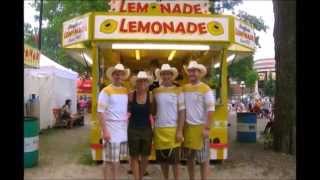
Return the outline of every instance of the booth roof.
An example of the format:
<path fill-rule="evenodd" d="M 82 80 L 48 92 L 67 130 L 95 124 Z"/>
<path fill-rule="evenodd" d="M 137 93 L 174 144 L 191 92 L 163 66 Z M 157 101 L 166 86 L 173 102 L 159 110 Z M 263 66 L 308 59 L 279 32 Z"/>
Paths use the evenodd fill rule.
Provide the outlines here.
<path fill-rule="evenodd" d="M 41 76 L 43 77 L 48 76 L 52 74 L 54 74 L 57 76 L 64 77 L 62 78 L 72 79 L 76 80 L 78 76 L 78 73 L 71 70 L 57 63 L 45 56 L 46 55 L 41 54 L 40 59 L 40 68 L 38 69 L 31 69 L 25 68 L 25 72 L 33 76 Z"/>
<path fill-rule="evenodd" d="M 72 71 L 72 70 L 65 67 L 61 65 L 50 59 L 46 56 L 42 54 L 40 56 L 40 68 L 43 67 L 54 67 L 61 70 L 68 71 L 74 74 L 78 74 L 76 72 Z"/>

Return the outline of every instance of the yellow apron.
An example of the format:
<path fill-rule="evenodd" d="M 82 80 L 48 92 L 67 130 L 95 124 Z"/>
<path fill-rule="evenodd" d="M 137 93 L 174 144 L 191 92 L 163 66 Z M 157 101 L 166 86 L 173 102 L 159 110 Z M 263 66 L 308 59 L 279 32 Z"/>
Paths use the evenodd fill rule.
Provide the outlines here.
<path fill-rule="evenodd" d="M 203 137 L 202 133 L 204 125 L 193 125 L 185 123 L 184 130 L 184 140 L 183 147 L 185 147 L 191 149 L 198 150 L 202 149 L 203 145 Z"/>
<path fill-rule="evenodd" d="M 157 150 L 170 149 L 181 146 L 181 143 L 177 142 L 176 141 L 176 127 L 163 127 L 159 128 L 155 128 L 154 131 L 154 141 L 155 149 Z"/>

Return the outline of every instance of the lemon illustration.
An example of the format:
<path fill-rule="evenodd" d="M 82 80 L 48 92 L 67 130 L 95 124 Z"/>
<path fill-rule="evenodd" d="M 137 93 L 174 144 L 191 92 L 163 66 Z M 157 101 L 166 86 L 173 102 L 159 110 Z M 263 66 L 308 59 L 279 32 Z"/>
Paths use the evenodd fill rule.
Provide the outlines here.
<path fill-rule="evenodd" d="M 110 19 L 108 19 L 104 21 L 100 26 L 100 32 L 107 33 L 113 33 L 117 28 L 117 23 L 118 25 L 117 21 Z"/>
<path fill-rule="evenodd" d="M 207 26 L 209 33 L 213 35 L 214 36 L 222 35 L 224 32 L 224 30 L 222 24 L 216 21 L 211 21 L 213 22 L 209 22 L 207 25 Z"/>
<path fill-rule="evenodd" d="M 151 14 L 155 14 L 160 13 L 160 9 L 158 4 L 156 3 L 150 3 L 148 8 L 148 12 Z"/>

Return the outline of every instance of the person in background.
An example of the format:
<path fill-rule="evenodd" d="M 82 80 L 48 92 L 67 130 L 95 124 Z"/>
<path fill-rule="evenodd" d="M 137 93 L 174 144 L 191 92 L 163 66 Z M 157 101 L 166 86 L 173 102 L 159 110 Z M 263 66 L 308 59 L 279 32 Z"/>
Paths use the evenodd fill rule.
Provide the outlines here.
<path fill-rule="evenodd" d="M 253 103 L 249 102 L 248 109 L 249 112 L 253 112 L 252 104 Z"/>
<path fill-rule="evenodd" d="M 159 60 L 158 59 L 154 59 L 150 61 L 150 68 L 148 72 L 146 72 L 150 75 L 148 76 L 155 77 L 152 79 L 154 79 L 152 83 L 149 86 L 149 90 L 152 91 L 154 89 L 159 87 L 160 85 L 160 79 L 157 79 L 159 78 L 155 76 L 154 72 L 158 69 L 160 68 Z"/>
<path fill-rule="evenodd" d="M 128 108 L 128 91 L 122 84 L 123 80 L 127 79 L 130 74 L 130 70 L 125 68 L 121 63 L 116 65 L 108 68 L 106 73 L 108 78 L 110 79 L 112 83 L 106 87 L 102 89 L 99 95 L 97 108 L 98 114 L 98 119 L 100 120 L 102 133 L 103 145 L 103 156 L 104 164 L 103 171 L 104 179 L 108 179 L 106 178 L 109 177 L 114 180 L 119 178 L 119 163 L 121 158 L 127 157 L 127 144 Z"/>
<path fill-rule="evenodd" d="M 86 106 L 86 102 L 83 97 L 84 96 L 80 96 L 79 103 L 79 111 L 82 115 L 84 112 L 84 110 Z"/>
<path fill-rule="evenodd" d="M 269 113 L 270 103 L 268 98 L 265 98 L 263 103 L 262 104 L 262 110 L 264 117 L 267 117 Z"/>
<path fill-rule="evenodd" d="M 206 75 L 207 71 L 205 66 L 194 61 L 190 61 L 187 70 L 189 78 L 189 83 L 183 86 L 184 97 L 185 101 L 186 111 L 186 120 L 184 128 L 184 137 L 183 150 L 182 152 L 183 156 L 187 161 L 188 171 L 189 177 L 191 180 L 195 179 L 194 170 L 194 161 L 196 160 L 200 165 L 200 171 L 201 179 L 205 180 L 208 178 L 209 168 L 209 133 L 210 133 L 213 121 L 213 113 L 215 109 L 215 100 L 211 88 L 205 83 L 201 82 L 201 78 L 202 78 Z"/>
<path fill-rule="evenodd" d="M 73 127 L 75 122 L 81 118 L 83 118 L 83 116 L 81 116 L 78 114 L 72 114 L 71 109 L 71 101 L 72 100 L 68 99 L 64 102 L 66 103 L 62 106 L 61 117 L 61 118 L 67 120 L 67 128 L 71 128 Z"/>
<path fill-rule="evenodd" d="M 142 180 L 148 163 L 148 158 L 151 153 L 152 139 L 152 124 L 150 119 L 152 115 L 151 112 L 152 98 L 149 92 L 149 85 L 152 81 L 152 77 L 147 75 L 146 71 L 140 71 L 137 76 L 133 76 L 131 80 L 132 83 L 135 88 L 134 91 L 129 93 L 129 103 L 128 110 L 129 114 L 128 137 L 129 152 L 130 158 L 130 163 L 133 174 L 135 180 Z"/>
<path fill-rule="evenodd" d="M 160 163 L 162 172 L 164 179 L 169 180 L 169 170 L 170 164 L 173 171 L 174 179 L 179 179 L 180 147 L 183 140 L 183 126 L 185 119 L 185 109 L 183 92 L 181 87 L 176 87 L 173 83 L 178 74 L 177 68 L 172 67 L 168 64 L 163 64 L 161 69 L 156 70 L 155 74 L 161 82 L 160 87 L 153 90 L 154 101 L 155 107 L 153 111 L 156 116 L 154 132 L 154 143 L 156 151 L 156 160 Z"/>

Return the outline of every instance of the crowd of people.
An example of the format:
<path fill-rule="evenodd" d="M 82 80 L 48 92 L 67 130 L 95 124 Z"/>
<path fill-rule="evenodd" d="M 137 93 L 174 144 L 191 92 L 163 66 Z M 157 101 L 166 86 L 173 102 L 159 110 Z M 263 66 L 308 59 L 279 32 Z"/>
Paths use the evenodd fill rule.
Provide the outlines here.
<path fill-rule="evenodd" d="M 169 170 L 172 169 L 174 179 L 180 179 L 180 159 L 187 160 L 188 171 L 190 179 L 195 179 L 194 167 L 196 160 L 200 165 L 200 173 L 201 179 L 207 179 L 209 171 L 209 134 L 215 108 L 215 102 L 213 93 L 209 86 L 201 81 L 207 72 L 205 66 L 194 61 L 190 61 L 186 69 L 189 82 L 181 87 L 174 84 L 175 80 L 179 73 L 176 68 L 172 67 L 168 64 L 164 64 L 158 69 L 151 73 L 156 76 L 157 83 L 154 83 L 153 78 L 150 74 L 145 71 L 139 71 L 135 76 L 131 77 L 131 81 L 134 86 L 134 90 L 130 92 L 123 85 L 123 81 L 130 77 L 130 71 L 121 64 L 118 64 L 107 69 L 106 75 L 111 80 L 111 84 L 103 88 L 99 94 L 98 103 L 98 118 L 101 123 L 101 127 L 103 143 L 104 178 L 118 179 L 119 167 L 119 160 L 129 155 L 131 168 L 135 180 L 141 179 L 145 173 L 152 146 L 154 146 L 156 153 L 156 161 L 160 163 L 162 175 L 165 179 L 169 179 Z"/>
<path fill-rule="evenodd" d="M 229 110 L 237 112 L 252 112 L 257 113 L 258 117 L 261 118 L 267 117 L 273 112 L 273 108 L 274 104 L 271 98 L 267 97 L 263 97 L 265 98 L 256 98 L 251 100 L 247 99 L 240 101 L 237 102 L 233 101 L 229 107 Z"/>
<path fill-rule="evenodd" d="M 84 114 L 88 111 L 89 105 L 89 100 L 87 96 L 79 96 L 77 104 L 77 109 L 80 114 Z"/>

